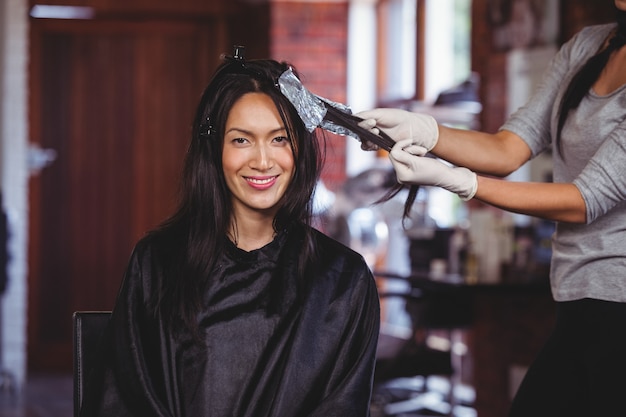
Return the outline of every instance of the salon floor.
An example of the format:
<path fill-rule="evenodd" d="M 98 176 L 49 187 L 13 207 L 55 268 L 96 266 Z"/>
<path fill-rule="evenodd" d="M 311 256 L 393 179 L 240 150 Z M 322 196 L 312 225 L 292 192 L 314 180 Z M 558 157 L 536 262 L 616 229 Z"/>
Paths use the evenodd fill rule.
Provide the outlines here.
<path fill-rule="evenodd" d="M 28 378 L 27 383 L 20 393 L 16 392 L 10 381 L 5 381 L 0 392 L 0 417 L 72 417 L 73 413 L 72 392 L 73 388 L 71 375 L 33 375 Z"/>

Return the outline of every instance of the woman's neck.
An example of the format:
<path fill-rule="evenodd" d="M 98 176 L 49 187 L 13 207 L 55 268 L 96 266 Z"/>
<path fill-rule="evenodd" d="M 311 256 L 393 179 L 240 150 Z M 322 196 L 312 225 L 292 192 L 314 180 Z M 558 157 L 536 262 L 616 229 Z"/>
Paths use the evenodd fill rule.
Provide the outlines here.
<path fill-rule="evenodd" d="M 276 235 L 273 224 L 273 217 L 263 216 L 256 216 L 250 217 L 240 216 L 236 216 L 231 223 L 228 234 L 229 237 L 238 248 L 248 251 L 258 249 L 266 245 L 272 241 Z"/>

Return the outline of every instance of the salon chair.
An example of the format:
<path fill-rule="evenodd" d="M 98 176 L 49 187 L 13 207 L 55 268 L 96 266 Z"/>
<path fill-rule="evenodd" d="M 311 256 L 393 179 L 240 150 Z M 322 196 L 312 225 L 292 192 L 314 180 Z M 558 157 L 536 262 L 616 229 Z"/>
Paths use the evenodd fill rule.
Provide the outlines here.
<path fill-rule="evenodd" d="M 109 320 L 111 312 L 105 311 L 78 311 L 73 314 L 73 389 L 74 417 L 78 417 L 82 402 L 83 388 L 94 362 L 95 354 L 98 350 L 102 336 Z"/>
<path fill-rule="evenodd" d="M 390 292 L 380 291 L 381 300 L 400 297 L 405 303 L 405 309 L 410 319 L 411 333 L 391 357 L 388 353 L 383 357 L 378 357 L 374 379 L 374 388 L 371 413 L 372 417 L 393 416 L 454 416 L 454 410 L 460 401 L 455 394 L 456 381 L 460 372 L 458 360 L 452 350 L 453 332 L 468 326 L 471 321 L 470 301 L 466 295 L 455 291 L 453 287 L 442 286 L 427 280 L 414 280 L 408 277 L 389 275 L 385 278 L 404 279 L 411 283 L 407 292 Z M 449 342 L 449 348 L 436 348 L 429 346 L 428 337 L 434 333 L 443 334 Z M 435 377 L 447 382 L 442 390 L 433 390 L 429 383 Z"/>

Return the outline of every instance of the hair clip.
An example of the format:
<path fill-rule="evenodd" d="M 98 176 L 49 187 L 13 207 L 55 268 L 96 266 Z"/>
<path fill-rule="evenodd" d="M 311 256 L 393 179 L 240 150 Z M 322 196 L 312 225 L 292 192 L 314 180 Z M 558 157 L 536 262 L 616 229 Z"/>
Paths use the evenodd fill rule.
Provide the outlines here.
<path fill-rule="evenodd" d="M 210 122 L 210 118 L 206 118 L 206 123 L 201 123 L 200 126 L 200 131 L 199 135 L 204 138 L 211 138 L 216 133 L 214 128 Z"/>
<path fill-rule="evenodd" d="M 239 45 L 234 45 L 233 48 L 233 55 L 228 55 L 224 54 L 223 53 L 222 58 L 229 61 L 240 61 L 243 67 L 245 60 L 245 46 Z"/>
<path fill-rule="evenodd" d="M 262 80 L 266 77 L 260 72 L 256 70 L 250 68 L 247 63 L 245 56 L 245 46 L 239 45 L 233 45 L 233 55 L 222 54 L 221 58 L 229 63 L 226 73 L 235 74 L 246 75 L 258 80 Z"/>
<path fill-rule="evenodd" d="M 236 60 L 244 60 L 245 58 L 245 46 L 239 45 L 234 45 L 233 50 L 233 54 L 232 58 Z"/>

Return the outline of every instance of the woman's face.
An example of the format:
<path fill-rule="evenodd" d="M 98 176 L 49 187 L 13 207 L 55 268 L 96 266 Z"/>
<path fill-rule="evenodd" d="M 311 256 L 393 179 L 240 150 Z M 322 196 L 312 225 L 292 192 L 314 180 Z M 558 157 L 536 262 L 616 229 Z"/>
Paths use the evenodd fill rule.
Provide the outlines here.
<path fill-rule="evenodd" d="M 615 0 L 615 5 L 619 10 L 626 11 L 626 0 Z"/>
<path fill-rule="evenodd" d="M 242 215 L 256 215 L 260 214 L 273 218 L 278 208 L 277 204 L 285 192 L 294 174 L 294 160 L 291 147 L 284 124 L 273 101 L 268 95 L 261 93 L 248 93 L 235 102 L 228 116 L 225 127 L 222 161 L 226 183 L 231 193 L 235 218 Z"/>

